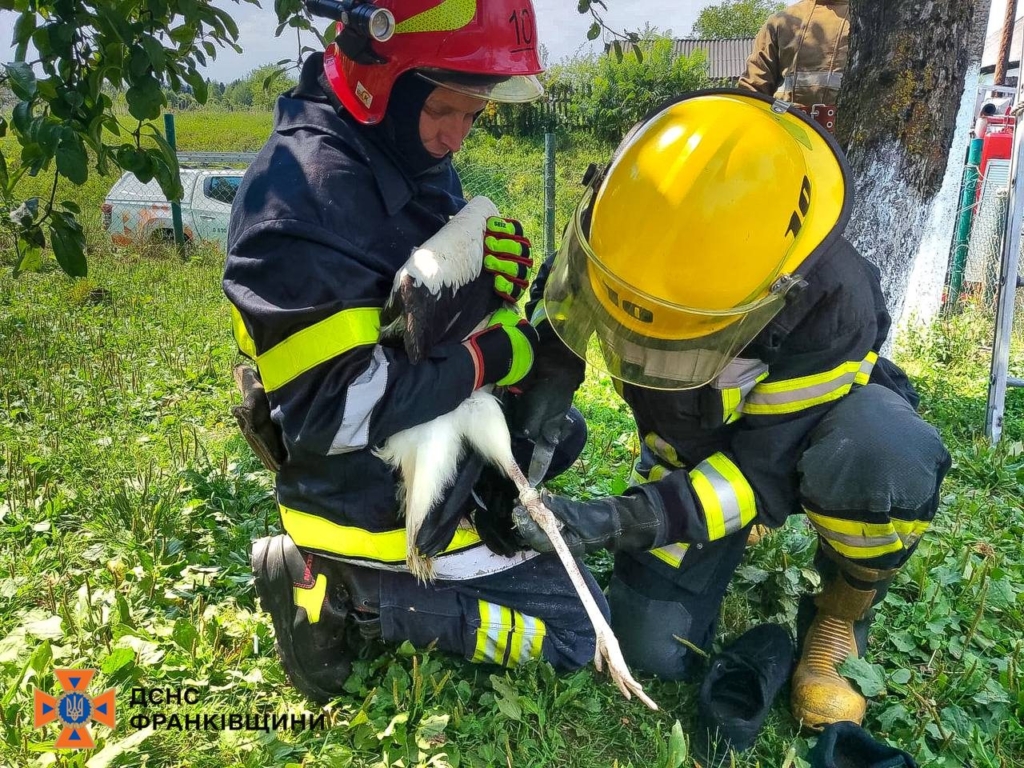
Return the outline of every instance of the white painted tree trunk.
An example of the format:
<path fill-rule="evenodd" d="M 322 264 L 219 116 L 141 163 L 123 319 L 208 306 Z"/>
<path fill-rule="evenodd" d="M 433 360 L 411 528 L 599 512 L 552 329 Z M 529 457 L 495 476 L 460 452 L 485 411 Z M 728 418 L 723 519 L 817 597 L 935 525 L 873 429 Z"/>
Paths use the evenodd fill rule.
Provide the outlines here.
<path fill-rule="evenodd" d="M 851 160 L 857 196 L 847 236 L 882 272 L 882 285 L 893 320 L 905 326 L 911 315 L 927 321 L 938 311 L 956 219 L 956 210 L 990 0 L 902 0 L 898 3 L 884 3 L 877 0 L 851 0 L 850 58 L 839 103 L 838 138 Z"/>

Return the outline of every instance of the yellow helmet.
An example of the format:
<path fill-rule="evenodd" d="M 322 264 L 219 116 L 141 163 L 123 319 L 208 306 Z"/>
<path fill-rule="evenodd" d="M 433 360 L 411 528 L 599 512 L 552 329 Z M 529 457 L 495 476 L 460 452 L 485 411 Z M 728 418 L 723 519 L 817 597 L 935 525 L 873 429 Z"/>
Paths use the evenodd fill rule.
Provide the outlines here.
<path fill-rule="evenodd" d="M 650 388 L 679 389 L 699 387 L 712 381 L 785 305 L 787 293 L 801 284 L 816 255 L 843 232 L 852 200 L 847 162 L 832 137 L 792 105 L 750 92 L 724 89 L 696 92 L 659 108 L 628 134 L 603 173 L 590 180 L 552 266 L 544 294 L 544 310 L 560 338 L 578 354 L 621 380 Z"/>

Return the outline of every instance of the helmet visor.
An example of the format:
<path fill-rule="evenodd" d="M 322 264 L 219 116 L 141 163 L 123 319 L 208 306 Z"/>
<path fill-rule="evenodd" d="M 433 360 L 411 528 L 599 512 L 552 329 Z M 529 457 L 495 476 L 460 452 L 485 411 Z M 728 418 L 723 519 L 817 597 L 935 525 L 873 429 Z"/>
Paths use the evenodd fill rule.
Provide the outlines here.
<path fill-rule="evenodd" d="M 544 92 L 543 86 L 535 75 L 521 75 L 502 77 L 464 73 L 438 69 L 417 69 L 419 76 L 436 85 L 469 96 L 485 100 L 506 103 L 527 103 L 540 98 Z"/>
<path fill-rule="evenodd" d="M 636 290 L 615 277 L 591 249 L 583 230 L 582 217 L 588 207 L 591 194 L 588 190 L 567 230 L 560 250 L 553 263 L 544 291 L 544 312 L 558 335 L 571 350 L 595 367 L 625 382 L 652 389 L 675 390 L 696 388 L 712 382 L 785 305 L 787 292 L 799 279 L 784 276 L 766 296 L 728 310 L 706 310 L 676 305 Z"/>

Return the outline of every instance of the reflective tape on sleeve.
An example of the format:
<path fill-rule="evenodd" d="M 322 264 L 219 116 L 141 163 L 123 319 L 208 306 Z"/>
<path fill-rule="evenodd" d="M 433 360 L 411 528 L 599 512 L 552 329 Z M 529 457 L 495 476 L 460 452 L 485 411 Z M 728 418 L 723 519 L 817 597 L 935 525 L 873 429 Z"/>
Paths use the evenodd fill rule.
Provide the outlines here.
<path fill-rule="evenodd" d="M 690 471 L 690 479 L 705 516 L 709 540 L 715 540 L 740 530 L 753 520 L 756 515 L 756 503 L 753 489 L 735 464 L 724 453 L 716 453 Z"/>
<path fill-rule="evenodd" d="M 297 332 L 255 358 L 265 389 L 270 393 L 314 367 L 359 346 L 376 344 L 379 334 L 380 308 L 354 308 L 339 312 L 315 324 Z"/>

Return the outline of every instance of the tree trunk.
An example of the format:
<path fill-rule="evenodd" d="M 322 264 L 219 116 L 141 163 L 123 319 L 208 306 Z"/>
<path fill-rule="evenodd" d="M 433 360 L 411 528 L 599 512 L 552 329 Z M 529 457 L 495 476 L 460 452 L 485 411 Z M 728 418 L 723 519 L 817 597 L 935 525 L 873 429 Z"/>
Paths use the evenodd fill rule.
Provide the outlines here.
<path fill-rule="evenodd" d="M 894 320 L 900 320 L 909 281 L 924 283 L 935 307 L 915 307 L 915 311 L 934 315 L 945 276 L 956 211 L 956 200 L 974 107 L 978 71 L 990 0 L 852 0 L 850 12 L 850 57 L 839 102 L 838 139 L 849 156 L 857 191 L 848 237 L 882 272 L 883 289 Z"/>

